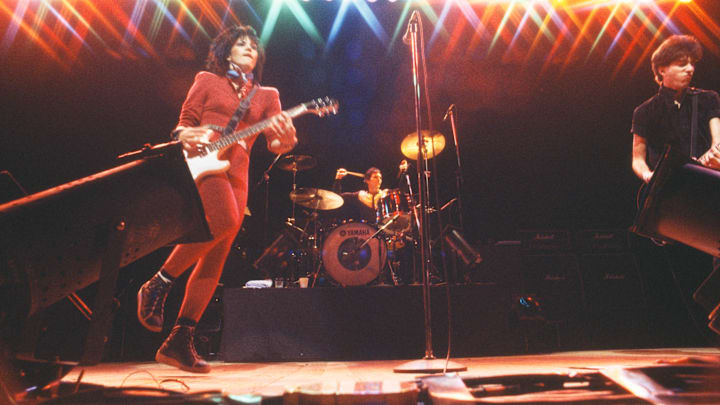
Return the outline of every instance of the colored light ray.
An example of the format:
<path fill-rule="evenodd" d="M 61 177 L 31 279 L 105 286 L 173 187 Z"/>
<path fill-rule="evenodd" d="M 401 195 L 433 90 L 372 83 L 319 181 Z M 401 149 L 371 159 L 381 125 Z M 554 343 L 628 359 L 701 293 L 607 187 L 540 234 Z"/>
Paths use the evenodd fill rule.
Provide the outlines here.
<path fill-rule="evenodd" d="M 360 14 L 371 29 L 377 38 L 385 45 L 389 44 L 389 37 L 384 29 L 373 12 L 369 7 L 367 3 L 363 1 L 354 1 L 353 3 Z"/>
<path fill-rule="evenodd" d="M 240 7 L 247 10 L 254 19 L 255 24 L 260 25 L 264 22 L 263 21 L 256 11 L 248 1 L 249 0 L 230 0 L 227 4 L 226 10 L 232 14 L 233 3 L 236 2 L 241 3 L 244 7 Z M 239 19 L 233 14 L 235 20 L 239 21 Z"/>
<path fill-rule="evenodd" d="M 486 29 L 482 31 L 475 31 L 472 38 L 471 37 L 470 43 L 465 52 L 466 56 L 474 54 L 476 48 L 480 45 L 482 40 L 486 38 L 489 34 L 490 30 L 488 27 L 491 19 L 494 15 L 494 10 L 498 7 L 496 3 L 492 3 L 487 5 L 484 9 L 483 14 L 480 20 L 483 25 Z"/>
<path fill-rule="evenodd" d="M 138 27 L 145 9 L 148 0 L 137 0 L 132 11 L 129 23 L 126 26 L 125 33 L 123 39 L 123 43 L 127 44 L 131 44 L 138 33 Z"/>
<path fill-rule="evenodd" d="M 342 26 L 348 10 L 349 9 L 350 1 L 346 0 L 343 0 L 333 21 L 329 35 L 328 40 L 326 43 L 324 51 L 327 54 L 331 48 Z M 408 5 L 406 9 L 410 6 Z"/>
<path fill-rule="evenodd" d="M 23 22 L 23 18 L 28 8 L 29 2 L 31 0 L 21 0 L 16 5 L 14 10 L 7 12 L 11 20 L 0 44 L 0 50 L 6 51 L 10 48 L 16 37 L 21 25 Z M 9 10 L 6 5 L 5 9 Z"/>
<path fill-rule="evenodd" d="M 152 42 L 156 39 L 162 24 L 166 18 L 171 23 L 174 28 L 173 32 L 179 33 L 186 41 L 191 42 L 192 40 L 189 34 L 185 30 L 180 23 L 170 12 L 167 7 L 168 1 L 170 0 L 155 0 L 156 9 L 153 17 L 148 35 L 148 39 Z"/>
<path fill-rule="evenodd" d="M 134 35 L 131 37 L 134 42 L 141 46 L 143 51 L 147 53 L 151 56 L 157 56 L 153 46 L 145 36 L 136 28 L 131 17 L 126 14 L 119 6 L 116 5 L 109 8 L 113 19 L 126 27 L 126 35 L 121 34 L 121 46 L 127 49 L 130 48 L 131 42 L 126 40 L 128 30 L 134 32 Z M 134 53 L 125 53 L 126 56 L 133 57 Z M 111 53 L 115 50 L 109 49 Z"/>
<path fill-rule="evenodd" d="M 51 39 L 54 46 L 65 53 L 63 56 L 71 54 L 71 50 L 67 44 L 62 39 L 57 32 L 50 29 L 49 25 L 45 23 L 45 21 L 48 15 L 49 11 L 44 4 L 40 4 L 37 11 L 34 16 L 32 30 L 35 32 L 43 32 L 47 37 Z"/>
<path fill-rule="evenodd" d="M 454 1 L 452 0 L 447 0 L 444 4 L 442 9 L 438 17 L 438 21 L 435 25 L 429 41 L 428 42 L 430 48 L 437 39 L 442 30 L 447 17 L 453 5 Z"/>
<path fill-rule="evenodd" d="M 460 21 L 467 21 L 471 26 L 475 32 L 483 31 L 486 29 L 480 18 L 471 7 L 467 0 L 450 0 L 445 3 L 441 12 L 434 26 L 434 30 L 428 43 L 430 49 L 441 36 L 447 37 L 447 33 L 445 31 L 445 22 L 452 6 L 456 6 L 461 12 L 465 19 Z M 454 31 L 454 35 L 450 37 L 448 46 L 450 47 L 449 52 L 452 52 L 458 41 L 461 30 L 457 30 L 457 26 Z"/>
<path fill-rule="evenodd" d="M 585 21 L 581 24 L 578 16 L 570 9 L 564 10 L 571 16 L 571 20 L 576 23 L 576 27 L 580 28 L 579 32 L 576 36 L 576 38 L 571 47 L 560 71 L 562 74 L 570 64 L 584 40 L 591 44 L 594 42 L 592 37 L 589 31 L 593 21 L 595 20 L 595 16 L 599 9 L 599 5 L 591 9 Z"/>
<path fill-rule="evenodd" d="M 525 54 L 525 61 L 529 60 L 540 41 L 541 37 L 546 37 L 550 43 L 556 43 L 556 38 L 552 33 L 548 27 L 548 22 L 553 17 L 548 13 L 546 14 L 544 19 L 540 17 L 539 13 L 535 9 L 535 5 L 540 3 L 534 3 L 532 4 L 526 5 L 526 11 L 523 17 L 522 24 L 525 25 L 528 19 L 533 21 L 538 28 L 537 32 L 531 43 L 529 50 Z M 510 55 L 514 44 L 512 40 L 506 51 L 506 56 Z M 518 27 L 518 32 L 525 31 L 519 28 Z"/>
<path fill-rule="evenodd" d="M 703 27 L 710 31 L 716 38 L 720 38 L 720 28 L 714 19 L 707 15 L 705 11 L 695 3 L 684 4 L 695 16 L 699 20 Z M 706 41 L 703 44 L 715 53 L 720 53 L 720 50 L 717 45 L 717 39 Z M 690 24 L 694 27 L 698 27 L 698 24 L 694 22 Z M 694 31 L 699 32 L 700 30 L 696 28 Z"/>
<path fill-rule="evenodd" d="M 405 31 L 406 26 L 406 22 L 410 13 L 411 6 L 411 2 L 405 2 L 395 27 L 391 40 L 390 44 L 387 49 L 387 55 L 394 49 L 394 44 L 396 43 L 400 33 Z"/>
<path fill-rule="evenodd" d="M 487 52 L 488 56 L 496 45 L 504 28 L 511 16 L 515 6 L 517 4 L 517 0 L 512 0 L 509 4 L 503 17 L 500 23 L 497 28 L 492 40 L 488 48 Z"/>
<path fill-rule="evenodd" d="M 326 44 L 297 0 L 276 0 L 278 9 L 269 11 L 263 29 L 265 43 L 274 31 L 278 16 L 286 5 L 310 37 L 328 52 L 343 27 L 344 17 L 351 5 L 359 13 L 378 39 L 385 44 L 389 52 L 405 29 L 410 8 L 415 7 L 423 13 L 423 22 L 432 24 L 429 48 L 440 45 L 444 55 L 449 56 L 460 45 L 466 27 L 472 27 L 473 33 L 465 54 L 469 54 L 482 43 L 491 42 L 487 50 L 487 55 L 501 43 L 505 44 L 505 58 L 511 53 L 525 56 L 526 63 L 542 49 L 545 60 L 543 70 L 547 68 L 549 62 L 564 55 L 563 70 L 569 65 L 580 50 L 587 51 L 583 44 L 589 45 L 586 61 L 595 53 L 602 52 L 604 59 L 621 49 L 621 62 L 614 67 L 616 72 L 642 51 L 641 60 L 647 56 L 648 50 L 668 33 L 692 31 L 709 51 L 720 54 L 717 41 L 720 36 L 720 27 L 695 3 L 681 3 L 677 0 L 634 1 L 626 0 L 591 1 L 511 0 L 491 0 L 478 2 L 470 0 L 449 0 L 445 2 L 414 0 L 402 2 L 402 14 L 390 38 L 383 29 L 368 2 L 345 0 L 345 10 L 338 12 Z M 102 3 L 110 12 L 100 13 L 90 0 L 19 0 L 13 12 L 4 6 L 4 13 L 12 16 L 0 44 L 0 51 L 9 50 L 20 31 L 39 45 L 46 44 L 59 57 L 67 59 L 90 46 L 89 39 L 94 39 L 109 52 L 120 56 L 102 35 L 120 38 L 121 52 L 130 57 L 139 52 L 153 55 L 153 49 L 163 27 L 172 26 L 171 37 L 193 42 L 197 33 L 206 40 L 210 38 L 204 24 L 220 28 L 231 22 L 239 22 L 231 7 L 231 1 L 207 0 L 138 0 L 129 18 L 116 3 Z M 593 30 L 598 24 L 596 16 L 599 9 L 610 11 L 610 17 L 603 16 L 604 23 L 599 33 Z M 235 0 L 235 6 L 241 6 L 249 11 L 246 15 L 261 19 L 246 0 Z M 140 28 L 144 16 L 151 22 L 144 38 Z M 673 11 L 665 15 L 659 4 L 672 4 Z M 460 11 L 459 20 L 450 20 L 453 11 Z M 24 21 L 34 36 L 21 27 L 18 21 Z M 125 34 L 119 34 L 115 28 L 119 21 Z M 187 5 L 201 9 L 194 16 Z M 679 4 L 686 12 L 673 15 Z M 521 47 L 520 38 L 527 38 L 527 48 Z M 98 32 L 98 23 L 109 29 Z M 72 7 L 79 4 L 86 5 L 85 9 Z M 500 24 L 493 24 L 501 14 Z M 451 36 L 445 28 L 453 27 Z M 27 10 L 38 7 L 34 14 Z M 195 32 L 187 31 L 189 25 Z"/>
<path fill-rule="evenodd" d="M 655 48 L 665 30 L 665 27 L 671 27 L 670 23 L 672 15 L 676 12 L 680 3 L 676 3 L 673 7 L 670 12 L 666 14 L 658 8 L 654 10 L 653 9 L 655 17 L 659 19 L 661 23 L 656 27 L 653 23 L 650 27 L 649 31 L 652 35 L 645 45 L 635 64 L 631 70 L 631 74 L 635 74 L 639 68 L 647 63 L 647 57 Z M 636 39 L 617 64 L 611 76 L 614 78 L 619 74 L 623 66 L 630 60 L 631 52 L 634 48 L 641 37 L 640 35 L 636 35 Z M 650 17 L 647 17 L 647 21 L 651 23 Z M 671 29 L 671 32 L 676 32 Z"/>
<path fill-rule="evenodd" d="M 61 13 L 56 10 L 47 0 L 43 0 L 43 4 L 50 13 L 54 15 L 58 22 L 80 42 L 83 46 L 89 50 L 91 50 L 87 44 L 84 39 L 70 23 L 65 19 Z"/>
<path fill-rule="evenodd" d="M 627 29 L 628 25 L 632 22 L 638 10 L 638 6 L 639 5 L 635 4 L 624 20 L 621 25 L 617 33 L 611 42 L 606 51 L 604 56 L 605 60 L 613 51 Z"/>
<path fill-rule="evenodd" d="M 177 19 L 178 24 L 182 24 L 184 20 L 189 19 L 195 31 L 191 39 L 191 41 L 195 39 L 195 34 L 200 32 L 206 40 L 211 38 L 211 36 L 203 26 L 200 21 L 195 15 L 187 6 L 184 2 L 178 2 L 179 8 Z M 168 42 L 168 48 L 174 43 L 179 32 L 178 30 L 172 30 L 170 38 Z"/>
<path fill-rule="evenodd" d="M 697 26 L 697 22 L 693 21 L 688 15 L 682 15 L 684 16 L 679 16 L 679 20 L 683 22 L 685 26 L 693 26 L 697 27 L 694 32 L 694 34 L 700 43 L 705 47 L 707 51 L 718 53 L 718 47 L 715 40 L 708 35 L 704 30 Z"/>
<path fill-rule="evenodd" d="M 0 10 L 10 17 L 13 23 L 17 25 L 19 31 L 25 32 L 45 53 L 58 63 L 61 68 L 65 70 L 69 69 L 69 65 L 65 59 L 61 58 L 54 48 L 49 45 L 46 41 L 41 38 L 37 31 L 22 19 L 26 15 L 27 9 L 23 9 L 21 14 L 15 14 L 15 12 L 0 1 Z"/>
<path fill-rule="evenodd" d="M 600 42 L 621 6 L 618 2 L 613 8 L 610 14 L 606 20 L 598 34 L 595 39 L 586 57 L 586 63 L 590 58 L 590 57 Z"/>
<path fill-rule="evenodd" d="M 484 33 L 488 32 L 487 23 L 487 6 L 482 18 L 474 11 L 466 0 L 455 0 L 465 18 L 458 20 L 449 39 L 443 55 L 444 58 L 450 58 L 456 48 L 460 43 L 461 37 L 466 24 L 470 24 L 473 30 L 473 33 L 470 46 L 465 50 L 465 55 L 470 55 L 472 52 L 473 44 L 478 42 L 484 37 Z"/>
<path fill-rule="evenodd" d="M 273 0 L 270 10 L 264 24 L 260 39 L 263 44 L 266 44 L 269 40 L 275 28 L 282 6 L 285 5 L 292 13 L 303 29 L 317 45 L 324 46 L 324 41 L 316 27 L 306 12 L 300 5 L 297 0 Z"/>

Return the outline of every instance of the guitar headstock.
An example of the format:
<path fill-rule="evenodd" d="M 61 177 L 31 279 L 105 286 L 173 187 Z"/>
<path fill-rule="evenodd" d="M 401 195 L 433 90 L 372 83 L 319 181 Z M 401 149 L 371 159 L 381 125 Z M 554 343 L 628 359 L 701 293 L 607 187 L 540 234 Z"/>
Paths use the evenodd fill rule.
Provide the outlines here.
<path fill-rule="evenodd" d="M 339 108 L 339 104 L 337 100 L 327 97 L 323 98 L 318 98 L 309 102 L 303 104 L 307 111 L 315 114 L 321 117 L 331 114 L 336 114 Z"/>

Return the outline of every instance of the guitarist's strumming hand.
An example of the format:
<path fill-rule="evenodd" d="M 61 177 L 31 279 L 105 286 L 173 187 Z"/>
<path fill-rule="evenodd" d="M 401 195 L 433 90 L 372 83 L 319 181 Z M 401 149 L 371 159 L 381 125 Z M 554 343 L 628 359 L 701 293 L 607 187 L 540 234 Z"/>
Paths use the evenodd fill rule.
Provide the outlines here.
<path fill-rule="evenodd" d="M 205 145 L 209 144 L 213 131 L 210 129 L 202 127 L 178 127 L 173 133 L 177 135 L 177 140 L 181 142 L 185 150 L 189 152 L 196 152 Z"/>
<path fill-rule="evenodd" d="M 707 167 L 715 169 L 720 169 L 720 143 L 710 148 L 707 152 L 697 159 L 698 162 Z"/>
<path fill-rule="evenodd" d="M 651 180 L 654 173 L 655 172 L 649 171 L 643 172 L 642 179 L 645 184 L 649 184 Z"/>
<path fill-rule="evenodd" d="M 294 148 L 298 141 L 296 135 L 296 131 L 291 117 L 287 112 L 283 112 L 272 118 L 272 121 L 270 125 L 265 131 L 265 135 L 267 139 L 268 149 L 275 154 L 283 154 L 288 152 Z"/>

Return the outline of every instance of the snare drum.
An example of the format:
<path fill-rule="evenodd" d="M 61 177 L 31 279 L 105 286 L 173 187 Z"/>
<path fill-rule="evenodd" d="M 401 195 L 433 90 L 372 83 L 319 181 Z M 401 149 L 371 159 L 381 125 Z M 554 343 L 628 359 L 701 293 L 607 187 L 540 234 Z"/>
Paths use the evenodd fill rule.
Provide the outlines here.
<path fill-rule="evenodd" d="M 364 285 L 375 279 L 386 264 L 387 256 L 387 247 L 385 241 L 376 237 L 370 238 L 377 231 L 373 227 L 364 223 L 349 222 L 334 228 L 324 239 L 322 249 L 322 258 L 325 270 L 336 281 L 344 286 L 353 286 Z M 367 240 L 367 244 L 363 245 Z"/>
<path fill-rule="evenodd" d="M 391 221 L 393 222 L 383 230 L 390 234 L 408 231 L 411 223 L 409 207 L 410 205 L 408 196 L 397 189 L 393 190 L 388 190 L 385 195 L 379 198 L 377 204 L 377 211 L 378 225 L 381 227 Z"/>

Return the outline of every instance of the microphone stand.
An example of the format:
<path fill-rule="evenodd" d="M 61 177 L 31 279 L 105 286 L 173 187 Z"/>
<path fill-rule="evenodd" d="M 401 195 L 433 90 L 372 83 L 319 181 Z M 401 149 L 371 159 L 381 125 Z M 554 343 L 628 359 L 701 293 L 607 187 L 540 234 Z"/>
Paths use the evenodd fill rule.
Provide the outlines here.
<path fill-rule="evenodd" d="M 463 224 L 463 214 L 461 194 L 462 194 L 463 176 L 460 156 L 458 139 L 456 130 L 455 113 L 455 108 L 454 104 L 448 109 L 448 115 L 450 119 L 457 161 L 456 180 L 457 202 L 459 227 L 461 231 L 464 231 Z"/>
<path fill-rule="evenodd" d="M 414 91 L 415 115 L 416 128 L 418 143 L 418 177 L 420 213 L 419 230 L 421 267 L 423 276 L 423 296 L 425 343 L 425 356 L 421 359 L 402 364 L 393 370 L 398 373 L 432 373 L 452 371 L 465 371 L 467 367 L 455 364 L 451 365 L 443 359 L 435 358 L 432 347 L 432 341 L 430 303 L 430 263 L 431 255 L 429 233 L 427 228 L 428 186 L 426 182 L 427 166 L 426 153 L 422 134 L 421 109 L 421 93 L 419 72 L 420 58 L 418 35 L 419 17 L 418 11 L 414 11 L 409 21 L 408 30 L 411 50 Z"/>

